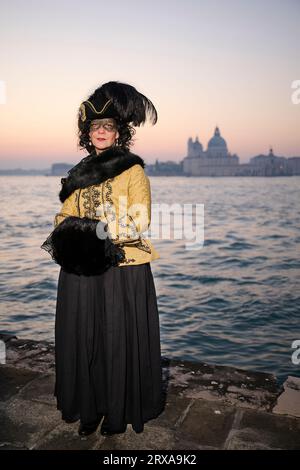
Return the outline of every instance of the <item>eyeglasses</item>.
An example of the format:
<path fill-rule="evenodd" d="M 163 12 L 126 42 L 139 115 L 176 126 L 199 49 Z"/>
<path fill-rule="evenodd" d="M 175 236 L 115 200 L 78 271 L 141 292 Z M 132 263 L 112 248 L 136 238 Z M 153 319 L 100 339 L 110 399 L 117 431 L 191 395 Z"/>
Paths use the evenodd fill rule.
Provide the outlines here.
<path fill-rule="evenodd" d="M 99 121 L 99 122 L 90 125 L 90 131 L 93 131 L 91 132 L 98 130 L 101 126 L 106 130 L 109 132 L 113 132 L 113 131 L 117 130 L 117 126 L 114 123 L 105 121 Z"/>

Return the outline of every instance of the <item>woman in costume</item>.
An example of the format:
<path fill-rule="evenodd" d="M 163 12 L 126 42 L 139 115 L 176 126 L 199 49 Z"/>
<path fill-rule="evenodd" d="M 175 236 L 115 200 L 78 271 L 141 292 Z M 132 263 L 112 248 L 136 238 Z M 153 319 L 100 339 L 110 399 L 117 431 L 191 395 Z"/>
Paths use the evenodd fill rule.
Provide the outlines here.
<path fill-rule="evenodd" d="M 157 121 L 157 112 L 151 101 L 130 85 L 118 82 L 109 82 L 96 89 L 92 95 L 80 105 L 78 116 L 79 146 L 90 153 L 70 170 L 67 177 L 61 179 L 62 185 L 59 195 L 62 206 L 54 221 L 54 229 L 42 246 L 60 266 L 58 282 L 55 324 L 55 361 L 56 377 L 54 394 L 57 400 L 57 406 L 66 422 L 80 421 L 78 432 L 81 436 L 95 432 L 101 422 L 101 434 L 106 435 L 125 432 L 128 424 L 138 433 L 143 431 L 145 422 L 158 416 L 163 409 L 163 394 L 159 318 L 156 293 L 150 262 L 160 257 L 150 240 L 142 235 L 150 228 L 151 216 L 151 192 L 149 179 L 145 173 L 143 159 L 129 150 L 135 131 L 133 127 L 144 123 L 148 117 L 154 125 Z"/>

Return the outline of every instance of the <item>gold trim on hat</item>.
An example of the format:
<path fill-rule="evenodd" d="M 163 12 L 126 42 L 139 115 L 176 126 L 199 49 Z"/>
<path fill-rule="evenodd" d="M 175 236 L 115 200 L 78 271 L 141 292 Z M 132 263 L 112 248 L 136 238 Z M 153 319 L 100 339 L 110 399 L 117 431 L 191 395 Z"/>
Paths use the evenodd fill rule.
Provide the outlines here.
<path fill-rule="evenodd" d="M 102 109 L 99 111 L 97 111 L 93 104 L 89 101 L 88 100 L 82 103 L 80 107 L 81 120 L 84 122 L 86 119 L 86 115 L 85 104 L 83 103 L 88 103 L 89 105 L 96 114 L 102 114 L 106 109 L 112 101 L 112 99 L 109 99 L 104 105 Z"/>
<path fill-rule="evenodd" d="M 86 101 L 87 104 L 88 102 L 90 106 L 96 114 L 102 114 L 112 101 L 112 99 L 109 99 L 105 104 L 101 110 L 99 111 L 97 111 L 93 104 L 93 103 L 89 102 L 91 101 Z"/>

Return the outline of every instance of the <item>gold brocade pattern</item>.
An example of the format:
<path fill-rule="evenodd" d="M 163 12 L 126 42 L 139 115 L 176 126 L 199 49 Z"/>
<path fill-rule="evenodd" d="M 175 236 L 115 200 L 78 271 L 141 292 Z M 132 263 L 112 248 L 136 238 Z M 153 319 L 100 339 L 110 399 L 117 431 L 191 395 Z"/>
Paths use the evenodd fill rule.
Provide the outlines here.
<path fill-rule="evenodd" d="M 102 194 L 102 197 L 103 207 L 105 207 L 104 213 L 107 221 L 108 223 L 116 220 L 116 215 L 113 204 L 113 201 L 111 197 L 112 191 L 112 187 L 111 182 L 115 178 L 109 178 L 111 179 L 107 179 L 104 183 L 104 190 Z M 134 262 L 137 260 L 134 258 L 124 258 L 122 262 L 123 263 L 128 264 L 132 262 Z M 120 236 L 121 235 L 117 235 L 117 240 L 119 240 Z M 104 202 L 104 194 L 105 192 L 105 197 L 106 205 Z M 123 246 L 123 244 L 120 245 Z"/>
<path fill-rule="evenodd" d="M 102 197 L 103 207 L 105 208 L 104 213 L 107 220 L 107 222 L 111 222 L 115 221 L 116 217 L 115 210 L 114 211 L 113 201 L 111 197 L 112 191 L 112 187 L 111 182 L 115 178 L 109 178 L 111 179 L 107 179 L 104 183 L 104 190 L 102 193 Z M 105 202 L 104 199 L 104 192 L 105 194 Z"/>
<path fill-rule="evenodd" d="M 95 219 L 97 216 L 97 211 L 98 207 L 102 204 L 101 199 L 101 191 L 94 186 L 90 186 L 81 192 L 82 197 L 84 200 L 83 206 L 84 208 L 84 216 L 86 217 Z"/>

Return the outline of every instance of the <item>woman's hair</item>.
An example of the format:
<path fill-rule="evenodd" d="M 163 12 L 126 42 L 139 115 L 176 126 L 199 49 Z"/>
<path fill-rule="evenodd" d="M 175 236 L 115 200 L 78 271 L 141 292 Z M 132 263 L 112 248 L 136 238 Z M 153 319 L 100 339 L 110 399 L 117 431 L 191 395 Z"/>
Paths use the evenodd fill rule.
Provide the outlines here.
<path fill-rule="evenodd" d="M 117 129 L 119 133 L 119 137 L 116 141 L 116 144 L 121 147 L 125 150 L 129 151 L 134 142 L 132 139 L 136 132 L 136 130 L 129 124 L 115 118 L 114 119 L 117 125 Z M 90 142 L 90 138 L 89 134 L 90 130 L 91 120 L 88 120 L 83 123 L 78 115 L 78 138 L 79 140 L 78 145 L 79 149 L 85 149 L 90 154 L 94 149 L 94 145 Z"/>

